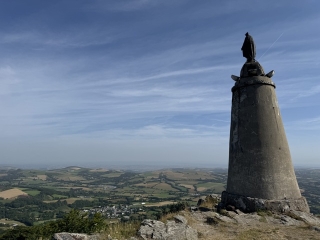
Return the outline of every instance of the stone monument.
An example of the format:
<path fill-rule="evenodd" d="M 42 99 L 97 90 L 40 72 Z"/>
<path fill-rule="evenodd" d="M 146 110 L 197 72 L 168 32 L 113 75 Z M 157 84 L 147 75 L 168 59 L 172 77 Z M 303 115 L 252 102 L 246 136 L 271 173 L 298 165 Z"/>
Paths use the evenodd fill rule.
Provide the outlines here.
<path fill-rule="evenodd" d="M 219 207 L 225 207 L 229 205 L 235 206 L 245 212 L 251 212 L 263 209 L 284 212 L 291 210 L 296 210 L 310 212 L 306 199 L 302 197 L 298 186 L 282 121 L 275 91 L 275 84 L 271 78 L 275 71 L 265 74 L 263 68 L 255 59 L 256 52 L 254 40 L 247 32 L 242 48 L 243 56 L 248 59 L 243 66 L 240 73 L 240 77 L 232 75 L 232 79 L 236 81 L 232 89 L 232 102 L 230 136 L 229 151 L 229 162 L 227 186 L 226 190 L 222 194 L 222 199 Z"/>

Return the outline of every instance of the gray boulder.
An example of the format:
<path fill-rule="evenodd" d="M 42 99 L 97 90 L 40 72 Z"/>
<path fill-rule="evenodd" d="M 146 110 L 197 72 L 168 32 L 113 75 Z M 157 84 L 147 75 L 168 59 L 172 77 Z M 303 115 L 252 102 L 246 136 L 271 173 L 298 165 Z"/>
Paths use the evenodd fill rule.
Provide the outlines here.
<path fill-rule="evenodd" d="M 147 219 L 142 222 L 140 228 L 138 232 L 138 236 L 145 240 L 149 239 L 166 240 L 198 240 L 198 234 L 196 230 L 187 225 L 187 219 L 182 216 L 178 215 L 175 216 L 173 221 L 169 221 L 165 224 L 159 221 Z"/>
<path fill-rule="evenodd" d="M 91 235 L 76 233 L 71 233 L 63 232 L 61 233 L 55 233 L 53 237 L 53 239 L 58 240 L 98 240 L 100 239 L 98 235 Z"/>
<path fill-rule="evenodd" d="M 302 221 L 309 225 L 311 225 L 320 226 L 320 218 L 317 217 L 309 213 L 307 213 L 305 212 L 292 210 L 287 213 L 291 218 Z"/>
<path fill-rule="evenodd" d="M 288 226 L 303 226 L 304 224 L 304 223 L 300 221 L 290 217 L 290 216 L 285 215 L 281 215 L 280 218 L 280 223 L 281 223 Z"/>
<path fill-rule="evenodd" d="M 198 208 L 200 206 L 211 206 L 211 208 L 218 204 L 221 200 L 221 196 L 217 194 L 212 194 L 208 195 L 209 196 L 199 198 L 198 202 L 197 203 Z"/>

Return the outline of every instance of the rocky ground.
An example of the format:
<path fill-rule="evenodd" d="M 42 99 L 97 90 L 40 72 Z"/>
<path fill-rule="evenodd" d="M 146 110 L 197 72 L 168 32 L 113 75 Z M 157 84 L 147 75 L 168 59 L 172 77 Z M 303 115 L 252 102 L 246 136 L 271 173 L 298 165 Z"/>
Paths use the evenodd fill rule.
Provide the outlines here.
<path fill-rule="evenodd" d="M 320 218 L 314 216 L 303 212 L 293 211 L 283 214 L 267 212 L 252 213 L 248 214 L 243 213 L 238 210 L 232 211 L 223 211 L 221 214 L 213 211 L 197 211 L 183 211 L 176 215 L 168 215 L 164 222 L 148 219 L 143 221 L 139 230 L 136 236 L 132 236 L 132 240 L 142 239 L 175 240 L 185 240 L 207 239 L 218 240 L 222 239 L 227 240 L 231 239 L 244 240 L 250 239 L 269 240 L 282 240 L 289 239 L 295 240 L 307 239 L 320 240 Z M 96 238 L 81 238 L 78 234 L 77 238 L 69 238 L 65 236 L 57 239 L 101 239 L 116 240 L 111 236 L 100 236 Z"/>
<path fill-rule="evenodd" d="M 170 214 L 159 221 L 148 219 L 144 220 L 138 230 L 136 235 L 129 238 L 131 240 L 146 239 L 171 240 L 194 240 L 203 239 L 218 240 L 222 239 L 227 240 L 231 239 L 244 240 L 252 239 L 263 240 L 283 240 L 287 239 L 294 240 L 310 240 L 320 240 L 320 218 L 305 212 L 291 210 L 284 213 L 266 211 L 262 211 L 251 213 L 244 213 L 232 206 L 228 206 L 227 209 L 221 209 L 218 214 L 215 207 L 220 200 L 217 196 L 210 195 L 205 198 L 199 200 L 198 206 L 175 214 Z M 65 234 L 62 238 L 54 238 L 57 239 L 84 239 L 101 239 L 116 240 L 111 235 L 97 235 L 93 238 L 86 236 L 75 238 L 68 238 Z"/>
<path fill-rule="evenodd" d="M 314 216 L 299 212 L 290 213 L 290 215 L 274 214 L 265 212 L 246 214 L 236 210 L 236 212 L 232 211 L 227 211 L 222 214 L 220 214 L 213 212 L 184 212 L 186 218 L 190 220 L 189 224 L 193 229 L 197 230 L 199 239 L 260 239 L 258 240 L 267 239 L 320 239 L 320 220 Z"/>
<path fill-rule="evenodd" d="M 270 212 L 263 212 L 246 214 L 236 210 L 234 211 L 226 211 L 221 214 L 211 211 L 204 212 L 198 211 L 183 211 L 177 216 L 173 216 L 173 220 L 169 220 L 167 226 L 161 222 L 157 227 L 158 221 L 145 220 L 138 233 L 139 236 L 144 239 L 177 239 L 175 240 L 184 239 L 190 240 L 199 239 L 236 239 L 240 240 L 249 239 L 257 239 L 261 240 L 266 239 L 275 239 L 279 240 L 284 239 L 320 239 L 320 219 L 312 215 L 301 212 L 293 211 L 286 214 L 273 214 Z"/>

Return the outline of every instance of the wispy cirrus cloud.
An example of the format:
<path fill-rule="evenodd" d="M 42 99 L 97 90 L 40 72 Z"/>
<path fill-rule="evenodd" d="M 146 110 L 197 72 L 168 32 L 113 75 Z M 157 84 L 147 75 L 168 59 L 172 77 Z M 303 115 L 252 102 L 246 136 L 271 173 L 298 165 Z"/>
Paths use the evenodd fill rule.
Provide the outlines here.
<path fill-rule="evenodd" d="M 293 129 L 297 131 L 316 131 L 320 130 L 320 118 L 319 116 L 317 117 L 308 118 L 304 118 L 294 121 L 292 121 L 289 125 L 288 123 L 288 128 Z"/>
<path fill-rule="evenodd" d="M 219 142 L 228 145 L 231 97 L 230 89 L 234 83 L 230 78 L 231 74 L 238 75 L 245 60 L 240 51 L 245 32 L 252 33 L 257 45 L 257 59 L 265 52 L 260 61 L 266 72 L 274 69 L 276 73 L 273 79 L 277 86 L 277 93 L 285 122 L 289 127 L 289 136 L 297 129 L 309 128 L 318 131 L 317 120 L 307 123 L 307 119 L 316 119 L 319 108 L 319 87 L 317 74 L 320 54 L 318 46 L 320 35 L 314 31 L 319 25 L 318 11 L 307 4 L 296 2 L 289 5 L 281 2 L 264 3 L 231 1 L 221 3 L 209 2 L 176 1 L 172 2 L 137 0 L 133 1 L 93 1 L 89 3 L 72 1 L 67 3 L 57 2 L 43 5 L 28 3 L 18 18 L 12 18 L 13 10 L 8 10 L 9 16 L 4 9 L 16 9 L 14 3 L 8 2 L 0 10 L 1 21 L 0 48 L 2 55 L 0 62 L 0 140 L 4 143 L 11 139 L 13 144 L 17 138 L 25 142 L 38 142 L 31 149 L 42 141 L 50 142 L 42 149 L 62 149 L 71 156 L 75 156 L 71 151 L 56 144 L 62 141 L 64 145 L 75 142 L 99 159 L 111 152 L 120 159 L 129 158 L 135 154 L 125 155 L 131 143 L 133 151 L 147 151 L 145 145 L 156 150 L 153 156 L 162 154 L 159 144 L 171 149 L 172 156 L 180 156 L 172 145 L 176 144 L 181 152 L 185 151 L 196 160 L 195 153 L 191 154 L 191 147 L 207 161 L 212 160 L 212 154 L 227 159 Z M 271 4 L 274 8 L 264 17 L 261 13 L 268 9 Z M 212 152 L 211 143 L 219 147 Z M 118 144 L 124 148 L 113 152 Z M 96 145 L 100 146 L 97 155 L 94 150 Z M 81 150 L 74 145 L 73 151 Z M 248 18 L 243 17 L 244 8 Z M 9 155 L 19 157 L 11 151 Z M 280 35 L 279 40 L 270 47 Z M 111 143 L 113 138 L 119 142 Z M 142 153 L 135 156 L 143 158 Z M 81 155 L 86 155 L 84 150 Z"/>

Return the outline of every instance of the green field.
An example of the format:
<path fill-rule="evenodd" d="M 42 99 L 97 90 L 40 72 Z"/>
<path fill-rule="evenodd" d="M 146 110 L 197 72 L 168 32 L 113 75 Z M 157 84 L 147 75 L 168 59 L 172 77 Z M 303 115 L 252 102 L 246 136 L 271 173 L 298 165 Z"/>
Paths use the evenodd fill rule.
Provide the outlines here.
<path fill-rule="evenodd" d="M 198 189 L 202 189 L 206 190 L 208 189 L 212 190 L 213 193 L 217 193 L 219 194 L 223 191 L 225 190 L 225 184 L 223 183 L 214 183 L 209 182 L 205 183 L 200 183 L 195 185 Z"/>
<path fill-rule="evenodd" d="M 34 196 L 38 195 L 41 191 L 32 189 L 24 189 L 26 190 L 22 190 L 29 195 Z"/>

